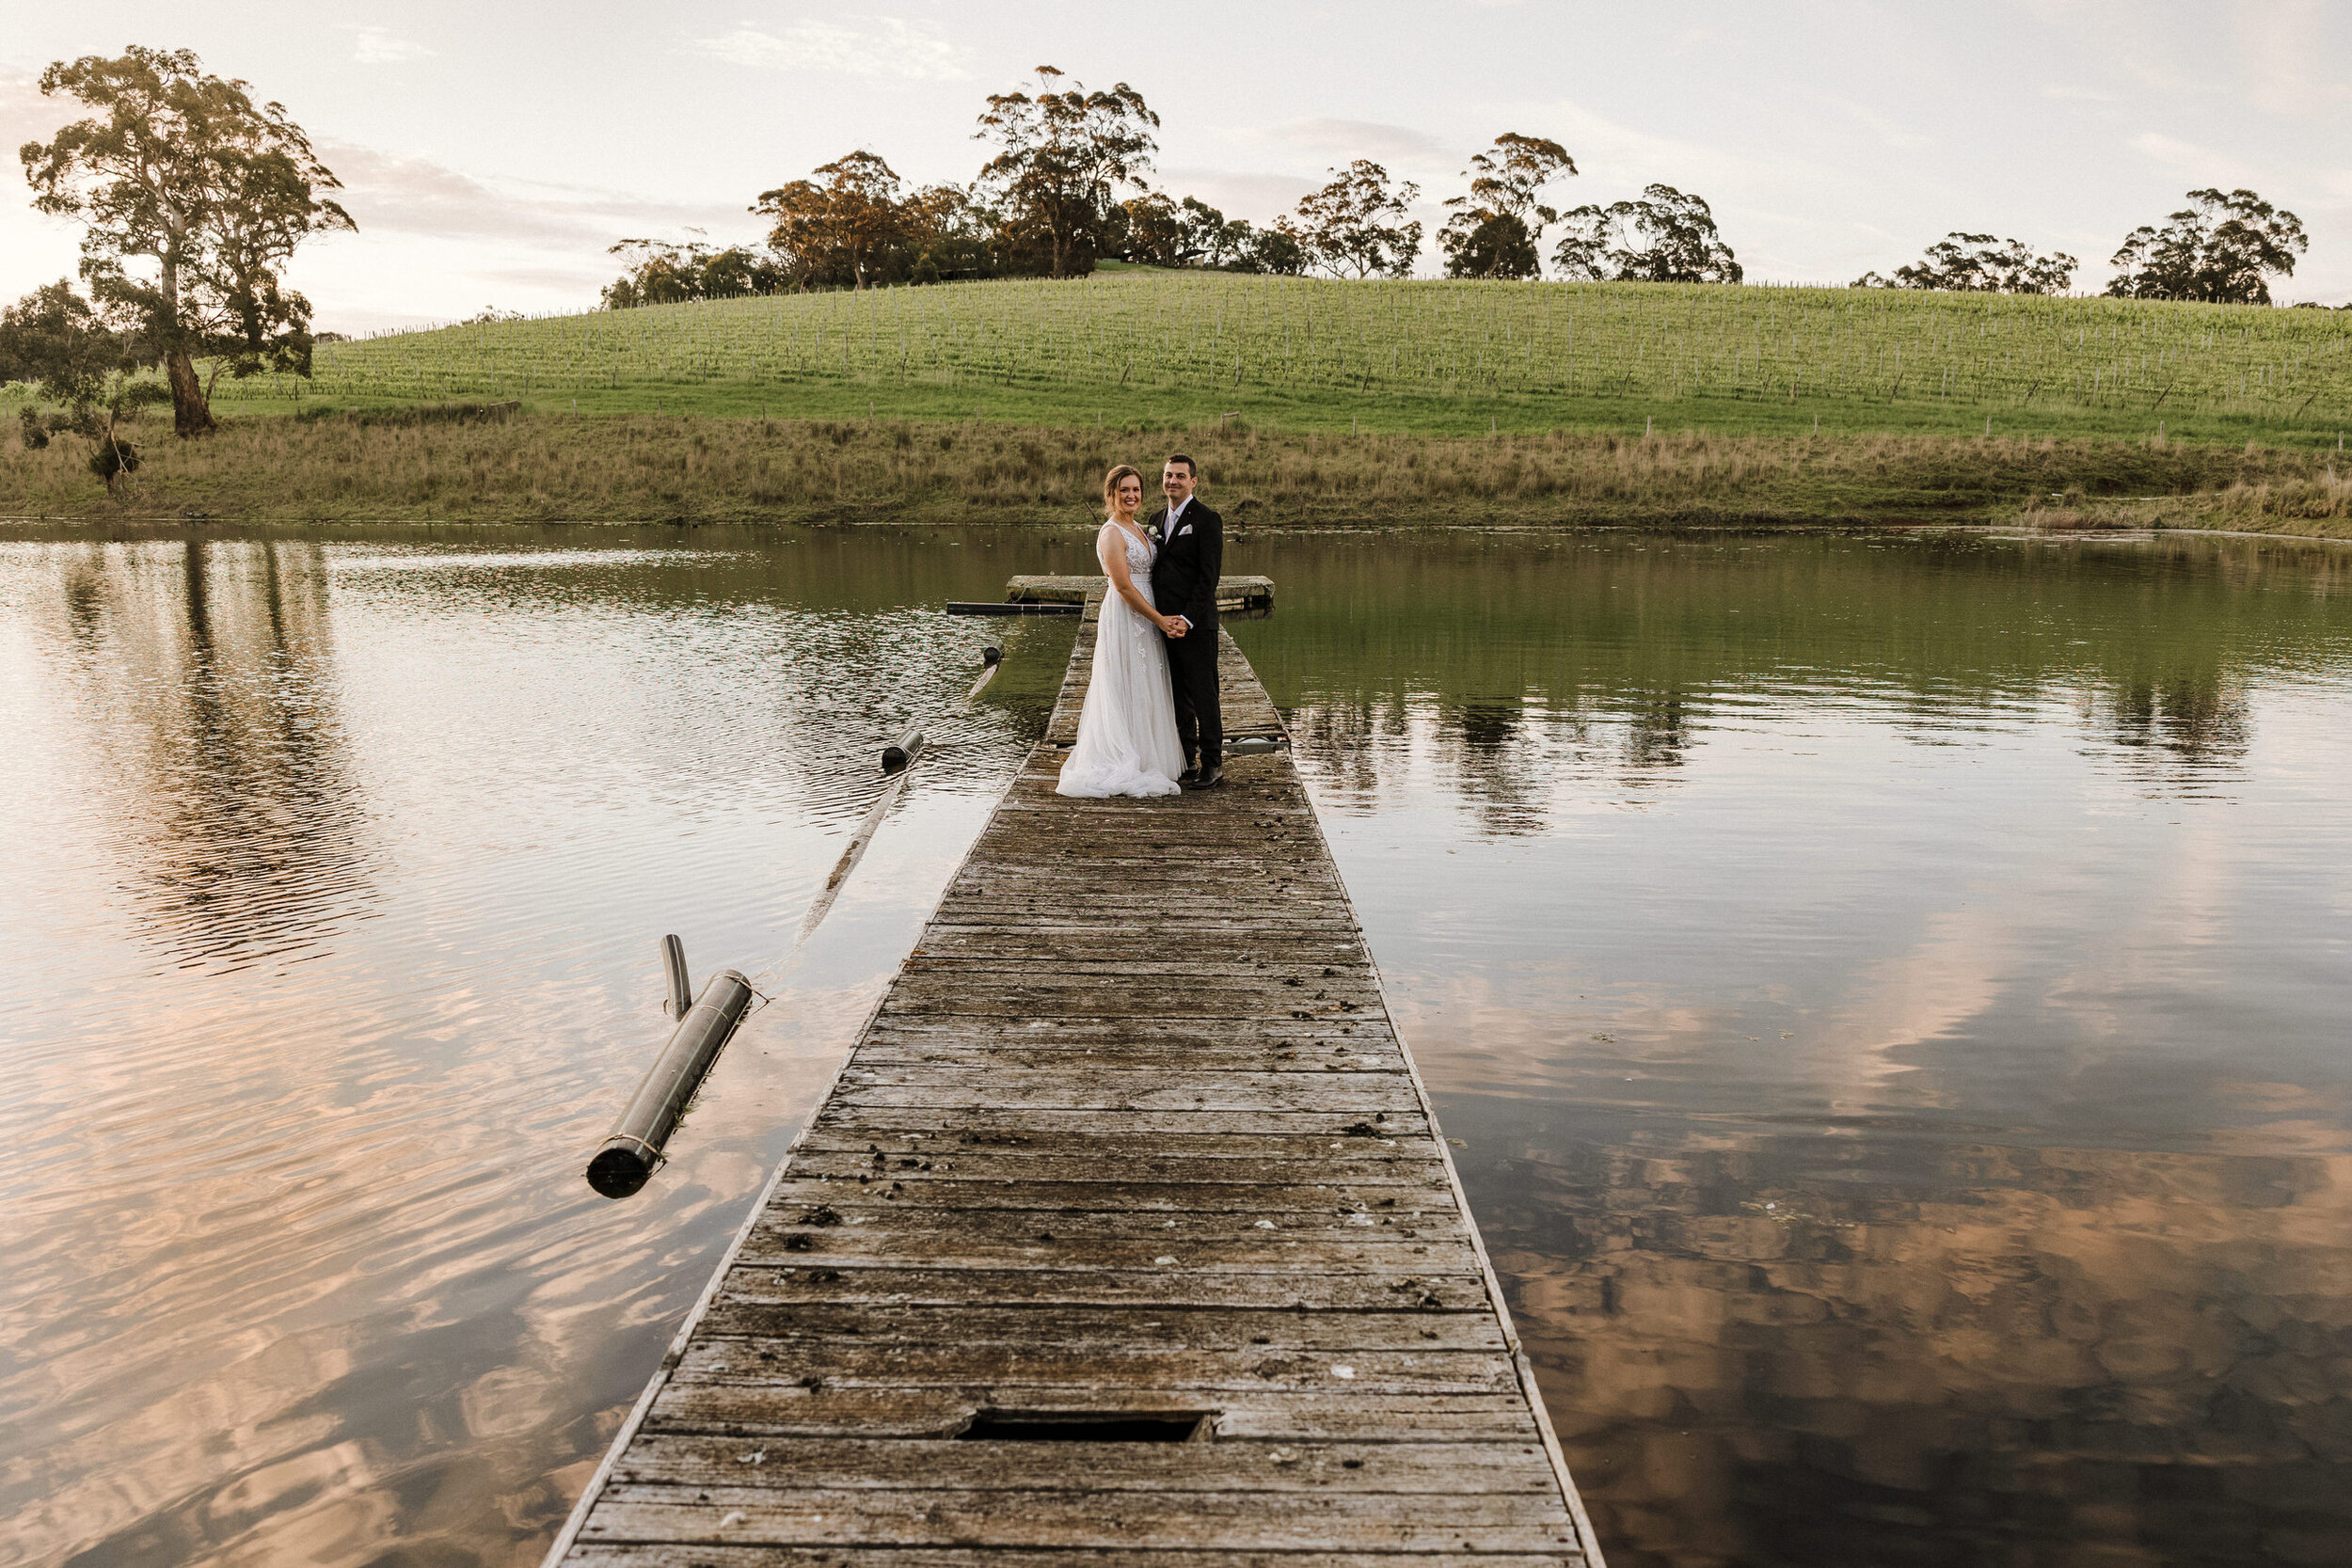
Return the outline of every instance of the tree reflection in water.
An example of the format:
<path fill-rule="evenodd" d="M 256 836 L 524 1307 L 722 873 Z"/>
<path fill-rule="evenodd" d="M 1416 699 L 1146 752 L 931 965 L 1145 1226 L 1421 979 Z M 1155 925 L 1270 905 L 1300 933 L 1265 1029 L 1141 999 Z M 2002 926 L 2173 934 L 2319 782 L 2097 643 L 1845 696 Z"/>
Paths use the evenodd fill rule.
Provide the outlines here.
<path fill-rule="evenodd" d="M 2352 856 L 2352 555 L 2274 542 L 2166 541 L 2145 546 L 1773 538 L 1252 535 L 1230 562 L 1277 578 L 1279 612 L 1232 628 L 1292 718 L 1295 750 L 1439 1110 L 1617 1566 L 2346 1561 L 2344 1183 L 2352 1145 L 2341 868 Z M 1091 531 L 398 531 L 373 538 L 0 541 L 0 702 L 13 742 L 0 835 L 26 967 L 53 990 L 12 1020 L 12 1093 L 0 1106 L 24 1223 L 0 1289 L 0 1510 L 20 1556 L 111 1563 L 532 1561 L 1044 716 L 1068 647 L 1068 625 L 951 623 L 935 607 L 1083 559 Z M 727 1055 L 661 1182 L 627 1207 L 588 1196 L 577 1166 L 660 1026 L 649 940 L 675 928 L 703 963 L 773 958 L 880 786 L 874 747 L 898 722 L 947 708 L 1000 638 L 1012 653 L 977 708 L 949 720 L 844 907 Z"/>
<path fill-rule="evenodd" d="M 1281 613 L 1238 632 L 1293 721 L 1296 748 L 1442 1117 L 1570 1457 L 1615 1568 L 2352 1562 L 2352 1069 L 2336 1044 L 2351 996 L 2329 865 L 2351 852 L 2352 552 L 2267 542 L 2167 541 L 2130 549 L 1955 541 L 1454 538 L 1263 541 L 1244 567 L 1277 578 Z"/>
<path fill-rule="evenodd" d="M 372 899 L 364 796 L 352 780 L 337 702 L 324 549 L 310 541 L 190 540 L 82 550 L 61 576 L 71 679 L 92 717 L 116 800 L 107 819 L 143 937 L 183 962 L 234 967 L 315 946 L 366 912 Z"/>

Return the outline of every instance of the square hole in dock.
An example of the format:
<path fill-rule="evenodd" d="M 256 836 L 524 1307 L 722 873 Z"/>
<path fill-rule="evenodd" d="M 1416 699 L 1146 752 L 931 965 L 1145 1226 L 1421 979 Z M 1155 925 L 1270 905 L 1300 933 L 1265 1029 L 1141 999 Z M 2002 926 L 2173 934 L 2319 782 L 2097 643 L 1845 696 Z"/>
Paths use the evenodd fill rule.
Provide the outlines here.
<path fill-rule="evenodd" d="M 1215 1411 L 1146 1412 L 1052 1411 L 993 1409 L 980 1410 L 956 1436 L 960 1439 L 1022 1442 L 1182 1443 L 1208 1440 L 1213 1433 Z"/>

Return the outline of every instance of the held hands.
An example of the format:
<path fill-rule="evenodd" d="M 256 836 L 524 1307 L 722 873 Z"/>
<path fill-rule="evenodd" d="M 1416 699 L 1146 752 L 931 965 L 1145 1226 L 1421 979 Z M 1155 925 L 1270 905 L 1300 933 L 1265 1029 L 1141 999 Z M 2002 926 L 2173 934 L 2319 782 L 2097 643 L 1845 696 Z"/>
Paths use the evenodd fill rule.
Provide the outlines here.
<path fill-rule="evenodd" d="M 1159 617 L 1160 630 L 1170 639 L 1181 639 L 1188 628 L 1188 623 L 1181 617 Z"/>

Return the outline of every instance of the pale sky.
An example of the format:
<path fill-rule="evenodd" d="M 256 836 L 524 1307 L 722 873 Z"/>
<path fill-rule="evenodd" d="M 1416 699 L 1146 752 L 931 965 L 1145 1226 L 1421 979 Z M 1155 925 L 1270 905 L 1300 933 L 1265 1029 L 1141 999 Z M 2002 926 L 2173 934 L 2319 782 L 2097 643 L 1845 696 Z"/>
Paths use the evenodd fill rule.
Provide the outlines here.
<path fill-rule="evenodd" d="M 2280 300 L 2352 298 L 2352 2 L 2185 3 L 1988 0 L 1974 4 L 1594 4 L 1536 0 L 1068 4 L 875 0 L 874 8 L 746 0 L 543 4 L 34 4 L 6 0 L 0 35 L 0 133 L 11 148 L 72 116 L 33 86 L 46 62 L 135 43 L 195 49 L 207 66 L 285 103 L 343 181 L 359 233 L 311 243 L 293 269 L 322 327 L 349 331 L 458 318 L 488 306 L 536 312 L 585 308 L 617 269 L 603 249 L 624 236 L 754 240 L 755 195 L 861 146 L 882 154 L 910 182 L 970 179 L 985 154 L 970 135 L 985 94 L 1027 86 L 1029 68 L 1050 62 L 1092 87 L 1130 82 L 1163 118 L 1157 183 L 1263 223 L 1358 155 L 1420 182 L 1433 233 L 1470 154 L 1506 129 L 1562 140 L 1582 171 L 1556 192 L 1560 205 L 1615 200 L 1660 181 L 1706 197 L 1752 280 L 1839 283 L 1912 260 L 1950 229 L 1994 232 L 2080 257 L 2077 288 L 2096 291 L 2122 235 L 2174 210 L 2195 185 L 2249 186 L 2305 219 L 2312 249 Z M 15 173 L 0 210 L 0 296 L 10 299 L 73 268 L 74 230 L 33 214 Z"/>

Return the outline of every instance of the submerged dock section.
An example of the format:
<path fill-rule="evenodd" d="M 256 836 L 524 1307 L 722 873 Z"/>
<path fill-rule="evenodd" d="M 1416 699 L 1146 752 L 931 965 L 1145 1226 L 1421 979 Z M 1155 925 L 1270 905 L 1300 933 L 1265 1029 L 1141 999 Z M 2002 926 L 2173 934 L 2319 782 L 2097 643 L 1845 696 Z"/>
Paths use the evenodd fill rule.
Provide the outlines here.
<path fill-rule="evenodd" d="M 1055 716 L 855 1045 L 839 1077 L 615 1442 L 548 1560 L 583 1565 L 787 1564 L 1207 1568 L 1212 1564 L 1598 1564 L 1600 1558 L 1328 849 L 1285 748 L 1230 759 L 1226 787 L 1161 800 L 1072 801 L 1052 793 L 1089 677 L 1100 579 L 1075 579 L 1087 607 Z M 1283 740 L 1281 721 L 1238 647 L 1220 634 L 1229 736 Z"/>

